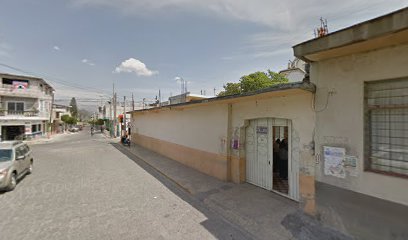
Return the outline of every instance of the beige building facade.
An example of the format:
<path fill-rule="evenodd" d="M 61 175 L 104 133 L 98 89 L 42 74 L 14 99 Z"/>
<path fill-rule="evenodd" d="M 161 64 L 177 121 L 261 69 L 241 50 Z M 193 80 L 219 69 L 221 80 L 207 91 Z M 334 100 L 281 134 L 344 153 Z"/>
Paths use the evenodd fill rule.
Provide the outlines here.
<path fill-rule="evenodd" d="M 236 96 L 220 97 L 132 112 L 132 138 L 134 142 L 219 179 L 239 183 L 247 182 L 298 201 L 304 211 L 317 217 L 323 222 L 358 239 L 408 239 L 408 130 L 408 7 L 389 14 L 294 46 L 294 56 L 307 63 L 305 78 L 302 82 L 279 85 L 257 92 Z"/>
<path fill-rule="evenodd" d="M 313 189 L 313 157 L 311 149 L 314 117 L 310 109 L 314 85 L 300 82 L 273 87 L 260 92 L 246 95 L 221 97 L 194 102 L 166 106 L 159 108 L 134 111 L 132 115 L 132 141 L 143 146 L 221 180 L 239 183 L 250 181 L 254 184 L 264 188 L 281 194 L 300 202 L 305 209 L 312 212 L 314 208 Z M 287 178 L 281 181 L 287 185 L 283 192 L 273 184 L 273 177 L 278 171 L 273 165 L 273 144 L 278 138 L 288 140 L 288 151 Z M 278 129 L 282 129 L 281 134 L 277 135 Z M 256 150 L 249 148 L 256 145 Z M 252 173 L 252 179 L 248 178 Z"/>
<path fill-rule="evenodd" d="M 408 119 L 408 36 L 408 8 L 395 12 L 298 45 L 294 47 L 295 56 L 310 63 L 310 81 L 317 86 L 313 107 L 316 117 L 315 130 L 316 172 L 316 191 L 317 213 L 326 222 L 360 239 L 408 239 L 407 221 L 408 213 Z M 343 162 L 337 167 L 330 168 L 331 160 L 329 153 L 332 150 L 344 154 Z"/>

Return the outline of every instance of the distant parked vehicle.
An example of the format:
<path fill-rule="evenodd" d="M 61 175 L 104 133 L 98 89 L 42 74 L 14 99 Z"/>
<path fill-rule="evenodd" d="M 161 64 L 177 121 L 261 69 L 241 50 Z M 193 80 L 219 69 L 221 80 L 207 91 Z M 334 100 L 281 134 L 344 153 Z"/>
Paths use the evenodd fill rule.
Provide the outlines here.
<path fill-rule="evenodd" d="M 67 131 L 74 132 L 78 132 L 79 130 L 79 128 L 75 126 L 72 127 L 68 129 L 70 130 Z"/>
<path fill-rule="evenodd" d="M 20 141 L 5 141 L 0 143 L 0 190 L 5 191 L 3 190 L 9 191 L 13 190 L 17 184 L 17 180 L 23 177 L 27 174 L 31 174 L 33 171 L 33 159 L 32 152 L 27 144 Z"/>

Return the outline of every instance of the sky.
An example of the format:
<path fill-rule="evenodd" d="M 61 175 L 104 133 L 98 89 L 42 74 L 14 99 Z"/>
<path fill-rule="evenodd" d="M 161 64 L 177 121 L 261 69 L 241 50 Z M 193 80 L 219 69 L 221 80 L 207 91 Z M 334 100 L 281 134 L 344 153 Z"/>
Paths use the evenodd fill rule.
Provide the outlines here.
<path fill-rule="evenodd" d="M 277 72 L 286 68 L 288 61 L 293 59 L 293 45 L 312 39 L 314 29 L 320 25 L 320 16 L 328 20 L 329 33 L 388 13 L 408 6 L 408 0 L 345 0 L 341 1 L 323 0 L 298 0 L 286 1 L 264 0 L 115 0 L 36 0 L 0 0 L 0 72 L 12 73 L 42 77 L 56 89 L 55 98 L 57 103 L 63 103 L 75 96 L 80 107 L 89 107 L 105 102 L 111 97 L 113 83 L 120 99 L 126 96 L 129 100 L 133 92 L 136 102 L 146 99 L 154 99 L 161 92 L 162 100 L 180 93 L 180 81 L 175 80 L 181 78 L 188 82 L 188 90 L 193 93 L 205 91 L 208 96 L 218 93 L 226 82 L 237 82 L 241 76 L 257 71 L 265 71 L 269 69 Z"/>

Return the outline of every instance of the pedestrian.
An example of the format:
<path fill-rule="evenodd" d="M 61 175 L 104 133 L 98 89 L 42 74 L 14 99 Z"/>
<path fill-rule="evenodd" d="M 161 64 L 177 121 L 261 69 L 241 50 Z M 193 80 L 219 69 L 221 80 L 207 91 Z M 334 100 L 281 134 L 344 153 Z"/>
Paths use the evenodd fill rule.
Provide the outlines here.
<path fill-rule="evenodd" d="M 288 176 L 288 149 L 287 140 L 285 139 L 284 138 L 281 142 L 279 149 L 279 175 L 281 178 L 286 180 Z"/>
<path fill-rule="evenodd" d="M 278 172 L 279 166 L 279 150 L 280 144 L 280 140 L 278 137 L 278 140 L 277 138 L 273 144 L 273 172 Z"/>

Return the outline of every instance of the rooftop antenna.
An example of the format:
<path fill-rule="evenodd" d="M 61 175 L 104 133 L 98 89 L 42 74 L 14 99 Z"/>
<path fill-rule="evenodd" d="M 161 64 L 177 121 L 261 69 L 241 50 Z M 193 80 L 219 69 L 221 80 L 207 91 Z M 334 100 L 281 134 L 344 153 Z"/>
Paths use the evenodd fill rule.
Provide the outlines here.
<path fill-rule="evenodd" d="M 315 39 L 316 38 L 322 37 L 328 34 L 329 33 L 327 23 L 327 19 L 323 19 L 321 16 L 320 21 L 320 27 L 314 30 Z"/>

